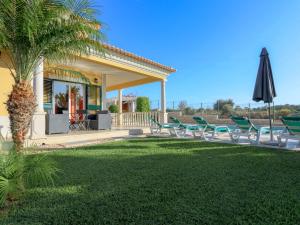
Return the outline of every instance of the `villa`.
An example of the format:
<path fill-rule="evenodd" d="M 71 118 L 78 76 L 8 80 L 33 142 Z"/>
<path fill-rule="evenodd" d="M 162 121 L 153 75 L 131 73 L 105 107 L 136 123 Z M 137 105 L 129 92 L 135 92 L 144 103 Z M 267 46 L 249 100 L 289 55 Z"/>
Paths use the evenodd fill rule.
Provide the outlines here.
<path fill-rule="evenodd" d="M 118 90 L 118 102 L 123 102 L 122 97 L 122 89 L 155 82 L 159 82 L 161 87 L 161 104 L 160 115 L 161 121 L 167 121 L 166 108 L 166 96 L 165 92 L 167 77 L 176 70 L 175 69 L 158 63 L 113 46 L 103 43 L 104 53 L 99 54 L 95 53 L 87 56 L 80 56 L 78 60 L 67 64 L 55 65 L 55 68 L 59 67 L 66 71 L 71 70 L 79 73 L 63 73 L 58 70 L 54 69 L 54 65 L 48 65 L 46 59 L 41 61 L 35 71 L 33 82 L 33 87 L 37 102 L 37 108 L 33 118 L 29 135 L 29 139 L 38 139 L 46 137 L 46 115 L 68 114 L 69 119 L 68 122 L 72 120 L 73 115 L 80 110 L 84 110 L 91 114 L 95 114 L 99 110 L 106 110 L 107 106 L 106 99 L 107 92 Z M 2 52 L 1 56 L 2 58 L 0 66 L 0 82 L 1 86 L 0 93 L 0 122 L 1 134 L 5 137 L 9 136 L 9 119 L 5 103 L 14 81 L 7 66 L 3 62 L 7 56 Z M 122 104 L 119 104 L 119 111 L 122 115 Z"/>

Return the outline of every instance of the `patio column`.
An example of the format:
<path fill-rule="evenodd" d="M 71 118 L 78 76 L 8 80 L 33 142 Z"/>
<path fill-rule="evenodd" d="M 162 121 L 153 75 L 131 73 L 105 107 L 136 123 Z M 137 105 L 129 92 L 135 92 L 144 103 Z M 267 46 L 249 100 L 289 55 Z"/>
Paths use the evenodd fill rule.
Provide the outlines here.
<path fill-rule="evenodd" d="M 107 75 L 103 74 L 102 77 L 102 86 L 101 91 L 102 101 L 102 105 L 101 103 L 102 107 L 102 110 L 107 110 L 106 99 L 106 89 Z"/>
<path fill-rule="evenodd" d="M 123 119 L 122 114 L 122 108 L 123 104 L 122 104 L 123 102 L 122 97 L 123 93 L 122 95 L 123 92 L 122 89 L 119 89 L 118 92 L 118 102 L 119 114 L 118 114 L 119 116 L 118 121 L 118 125 L 120 125 L 120 126 L 123 124 L 122 117 Z"/>
<path fill-rule="evenodd" d="M 136 111 L 136 107 L 135 100 L 133 100 L 131 104 L 131 111 L 134 112 Z"/>
<path fill-rule="evenodd" d="M 167 119 L 166 106 L 166 80 L 161 80 L 161 122 L 166 123 L 167 123 Z"/>
<path fill-rule="evenodd" d="M 34 71 L 33 76 L 33 89 L 36 99 L 37 106 L 36 109 L 35 113 L 34 113 L 31 125 L 31 131 L 30 138 L 33 139 L 40 139 L 45 138 L 45 122 L 46 124 L 45 117 L 46 113 L 44 111 L 43 101 L 44 83 L 44 59 L 45 58 L 41 57 L 38 62 Z"/>

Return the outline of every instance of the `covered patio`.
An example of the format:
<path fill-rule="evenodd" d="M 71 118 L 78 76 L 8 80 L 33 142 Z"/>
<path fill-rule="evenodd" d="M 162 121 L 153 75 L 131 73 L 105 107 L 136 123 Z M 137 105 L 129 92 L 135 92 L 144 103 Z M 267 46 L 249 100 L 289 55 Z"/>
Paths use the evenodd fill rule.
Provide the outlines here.
<path fill-rule="evenodd" d="M 106 98 L 107 92 L 114 91 L 118 91 L 118 99 L 119 113 L 113 115 L 112 125 L 121 127 L 124 126 L 136 126 L 147 125 L 147 116 L 143 113 L 130 113 L 130 115 L 122 112 L 122 94 L 124 89 L 140 85 L 156 82 L 160 83 L 161 91 L 161 106 L 159 112 L 154 112 L 161 122 L 167 122 L 166 105 L 166 85 L 167 77 L 176 70 L 163 65 L 110 45 L 104 44 L 105 51 L 101 54 L 97 53 L 87 56 L 79 56 L 77 60 L 67 64 L 49 65 L 46 60 L 42 60 L 36 69 L 33 82 L 34 90 L 37 100 L 37 109 L 32 122 L 30 136 L 32 140 L 49 138 L 45 131 L 49 115 L 64 115 L 69 119 L 71 124 L 74 119 L 74 115 L 79 111 L 84 111 L 91 115 L 95 114 L 99 111 L 107 110 Z M 64 71 L 72 71 L 72 73 L 65 72 L 61 73 L 62 69 Z M 74 75 L 74 70 L 78 73 Z"/>

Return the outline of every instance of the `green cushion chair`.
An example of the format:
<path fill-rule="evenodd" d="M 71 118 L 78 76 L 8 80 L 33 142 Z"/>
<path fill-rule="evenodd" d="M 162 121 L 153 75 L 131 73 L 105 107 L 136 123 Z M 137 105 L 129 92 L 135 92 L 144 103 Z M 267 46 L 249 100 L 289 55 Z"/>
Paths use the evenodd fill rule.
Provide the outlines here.
<path fill-rule="evenodd" d="M 213 138 L 220 133 L 222 133 L 229 132 L 229 128 L 226 126 L 219 126 L 212 124 L 211 124 L 204 118 L 200 116 L 194 116 L 193 119 L 196 122 L 200 129 L 200 134 L 203 139 L 208 140 L 208 135 L 207 137 L 206 133 L 211 133 L 211 138 Z"/>
<path fill-rule="evenodd" d="M 297 140 L 298 142 L 298 146 L 300 146 L 300 115 L 299 117 L 295 116 L 291 117 L 284 116 L 286 117 L 282 117 L 281 120 L 284 125 L 286 129 L 284 133 L 283 131 L 278 137 L 278 141 L 280 146 L 287 147 L 289 139 L 290 140 Z M 283 141 L 284 140 L 286 141 Z"/>
<path fill-rule="evenodd" d="M 201 127 L 197 125 L 191 124 L 185 124 L 180 121 L 180 120 L 175 117 L 171 116 L 170 119 L 174 124 L 177 124 L 177 127 L 174 128 L 174 130 L 176 134 L 177 137 L 185 137 L 189 135 L 190 133 L 195 137 L 197 137 L 196 133 L 202 132 L 201 131 Z"/>
<path fill-rule="evenodd" d="M 230 135 L 232 142 L 237 143 L 240 141 L 240 137 L 243 136 L 247 137 L 248 141 L 252 144 L 259 144 L 261 132 L 261 129 L 257 128 L 247 117 L 235 116 L 230 116 L 231 120 L 235 123 L 236 127 L 236 128 L 231 131 L 230 130 Z"/>
<path fill-rule="evenodd" d="M 163 124 L 161 123 L 153 117 L 149 117 L 150 123 L 150 128 L 151 134 L 161 134 L 163 129 L 169 130 L 168 131 L 171 136 L 176 136 L 175 130 L 174 129 L 180 125 L 173 123 L 165 123 Z"/>

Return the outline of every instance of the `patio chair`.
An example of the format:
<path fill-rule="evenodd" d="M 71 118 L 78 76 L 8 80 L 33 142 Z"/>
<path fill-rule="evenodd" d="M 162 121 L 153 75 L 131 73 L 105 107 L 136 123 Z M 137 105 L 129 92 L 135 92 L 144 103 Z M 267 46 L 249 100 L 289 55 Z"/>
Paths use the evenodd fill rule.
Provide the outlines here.
<path fill-rule="evenodd" d="M 204 118 L 200 116 L 194 116 L 193 119 L 201 129 L 199 129 L 200 133 L 200 135 L 203 139 L 208 140 L 208 138 L 205 133 L 211 133 L 211 138 L 216 138 L 214 137 L 220 133 L 222 133 L 229 132 L 229 128 L 226 126 L 217 126 L 213 124 L 211 124 Z"/>
<path fill-rule="evenodd" d="M 72 113 L 71 115 L 70 122 L 70 129 L 73 130 L 78 130 L 76 131 L 83 130 L 89 130 L 90 128 L 90 119 L 88 117 L 87 110 L 76 110 L 76 113 Z"/>
<path fill-rule="evenodd" d="M 78 110 L 76 111 L 78 118 L 78 123 L 79 129 L 86 130 L 90 130 L 90 119 L 88 117 L 88 110 Z"/>
<path fill-rule="evenodd" d="M 289 139 L 290 140 L 297 140 L 298 142 L 298 146 L 300 146 L 300 116 L 289 117 L 285 116 L 287 117 L 282 117 L 281 120 L 282 122 L 286 128 L 285 132 L 283 132 L 277 136 L 279 146 L 287 147 Z M 284 143 L 283 140 L 283 139 L 285 139 Z"/>
<path fill-rule="evenodd" d="M 157 135 L 162 133 L 162 129 L 167 129 L 170 135 L 171 136 L 176 136 L 176 134 L 174 128 L 179 126 L 177 125 L 179 124 L 165 123 L 161 123 L 153 117 L 150 116 L 149 118 L 150 122 L 150 130 L 151 134 L 155 134 Z"/>
<path fill-rule="evenodd" d="M 188 135 L 191 132 L 194 137 L 198 137 L 196 135 L 196 133 L 200 133 L 200 129 L 201 129 L 198 125 L 190 124 L 185 124 L 180 121 L 180 120 L 175 117 L 173 117 L 171 116 L 170 118 L 174 124 L 178 124 L 176 125 L 178 126 L 174 127 L 174 131 L 177 137 L 184 137 Z"/>
<path fill-rule="evenodd" d="M 260 137 L 261 133 L 261 129 L 257 128 L 247 117 L 234 116 L 230 116 L 231 120 L 236 124 L 236 128 L 229 132 L 231 139 L 233 143 L 239 143 L 241 135 L 242 136 L 247 137 L 250 143 L 253 144 L 259 144 Z"/>

